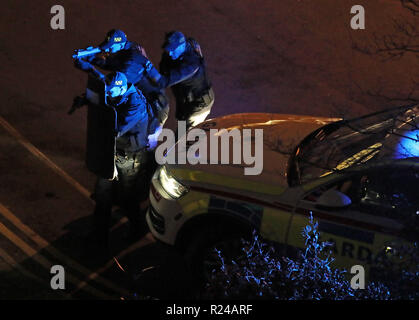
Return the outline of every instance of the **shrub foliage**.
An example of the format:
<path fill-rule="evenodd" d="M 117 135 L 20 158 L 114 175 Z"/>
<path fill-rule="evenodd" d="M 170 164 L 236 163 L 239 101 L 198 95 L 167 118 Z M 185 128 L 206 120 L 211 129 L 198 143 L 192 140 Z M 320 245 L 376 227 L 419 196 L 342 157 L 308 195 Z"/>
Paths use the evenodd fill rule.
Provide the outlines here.
<path fill-rule="evenodd" d="M 316 300 L 320 299 L 335 300 L 349 300 L 372 299 L 376 300 L 399 299 L 413 299 L 418 298 L 418 253 L 417 246 L 409 251 L 403 251 L 403 255 L 409 255 L 409 262 L 411 266 L 413 257 L 416 271 L 406 271 L 400 262 L 396 268 L 384 261 L 381 266 L 381 281 L 366 283 L 365 289 L 353 289 L 349 280 L 345 275 L 347 271 L 332 267 L 334 259 L 331 254 L 330 244 L 319 240 L 318 224 L 311 215 L 309 223 L 303 230 L 302 234 L 305 239 L 305 249 L 300 251 L 297 258 L 283 257 L 275 253 L 274 248 L 261 240 L 254 231 L 252 241 L 243 241 L 243 257 L 231 263 L 226 263 L 222 252 L 217 250 L 218 257 L 220 261 L 220 269 L 214 269 L 211 276 L 206 285 L 201 298 L 208 299 L 269 299 L 292 300 Z M 398 276 L 398 281 L 394 281 L 394 276 Z"/>

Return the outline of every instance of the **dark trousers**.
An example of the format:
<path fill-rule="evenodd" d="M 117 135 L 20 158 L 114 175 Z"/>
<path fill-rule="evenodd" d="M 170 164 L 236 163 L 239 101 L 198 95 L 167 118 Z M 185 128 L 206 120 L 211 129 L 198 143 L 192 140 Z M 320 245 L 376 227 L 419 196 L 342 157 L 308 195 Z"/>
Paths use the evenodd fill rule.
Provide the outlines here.
<path fill-rule="evenodd" d="M 111 219 L 112 207 L 115 203 L 120 207 L 129 220 L 132 232 L 133 230 L 145 227 L 145 210 L 141 211 L 140 206 L 141 202 L 145 201 L 148 197 L 151 178 L 156 168 L 154 156 L 154 152 L 146 151 L 142 151 L 131 156 L 126 157 L 122 155 L 116 155 L 116 166 L 118 173 L 118 179 L 112 181 L 98 177 L 95 188 L 94 197 L 96 204 L 94 215 L 94 220 L 95 230 L 102 239 L 107 239 Z"/>
<path fill-rule="evenodd" d="M 201 97 L 194 99 L 190 101 L 183 101 L 183 99 L 177 99 L 176 106 L 176 118 L 178 121 L 182 120 L 186 121 L 186 128 L 188 129 L 193 126 L 195 126 L 204 121 L 210 112 L 215 100 L 213 89 L 209 89 L 208 93 L 207 93 Z"/>

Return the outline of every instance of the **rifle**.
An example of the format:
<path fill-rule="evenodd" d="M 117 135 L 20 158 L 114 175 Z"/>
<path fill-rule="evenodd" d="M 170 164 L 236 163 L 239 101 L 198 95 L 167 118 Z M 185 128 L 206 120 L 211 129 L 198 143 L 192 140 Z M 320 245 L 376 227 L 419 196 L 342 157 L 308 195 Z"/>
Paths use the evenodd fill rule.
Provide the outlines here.
<path fill-rule="evenodd" d="M 75 52 L 72 56 L 73 59 L 78 59 L 87 56 L 96 54 L 101 52 L 102 50 L 98 47 L 97 47 L 90 46 L 85 49 L 77 49 L 73 51 Z"/>

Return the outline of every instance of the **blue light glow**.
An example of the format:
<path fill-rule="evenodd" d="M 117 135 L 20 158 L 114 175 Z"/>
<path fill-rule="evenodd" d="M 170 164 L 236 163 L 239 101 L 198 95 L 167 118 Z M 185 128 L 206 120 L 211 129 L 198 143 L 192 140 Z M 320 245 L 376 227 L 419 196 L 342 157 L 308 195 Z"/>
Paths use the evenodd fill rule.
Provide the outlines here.
<path fill-rule="evenodd" d="M 168 51 L 169 54 L 173 61 L 177 59 L 185 52 L 186 48 L 186 43 L 182 43 L 184 44 L 181 44 L 174 49 Z"/>
<path fill-rule="evenodd" d="M 419 157 L 419 130 L 414 130 L 412 131 L 406 132 L 402 138 L 400 140 L 396 148 L 395 157 L 397 159 L 407 158 L 412 157 Z"/>

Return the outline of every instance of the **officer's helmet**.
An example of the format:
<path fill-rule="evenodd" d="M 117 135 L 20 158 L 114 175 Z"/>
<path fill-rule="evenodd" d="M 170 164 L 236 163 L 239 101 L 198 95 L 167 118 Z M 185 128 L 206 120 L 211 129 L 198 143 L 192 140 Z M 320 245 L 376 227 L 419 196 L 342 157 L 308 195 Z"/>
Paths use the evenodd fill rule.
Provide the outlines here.
<path fill-rule="evenodd" d="M 113 29 L 108 32 L 104 41 L 99 46 L 101 50 L 106 51 L 115 52 L 121 50 L 124 46 L 127 41 L 127 37 L 125 33 L 121 30 L 117 29 Z"/>
<path fill-rule="evenodd" d="M 106 97 L 109 102 L 114 102 L 121 98 L 122 95 L 124 95 L 128 88 L 128 83 L 127 78 L 124 73 L 120 72 L 111 72 L 106 76 L 105 83 L 105 91 Z"/>
<path fill-rule="evenodd" d="M 163 45 L 163 49 L 167 52 L 168 52 L 171 57 L 175 59 L 181 55 L 186 49 L 186 39 L 182 32 L 176 31 L 172 31 L 168 33 L 167 32 L 165 39 L 165 41 Z"/>

